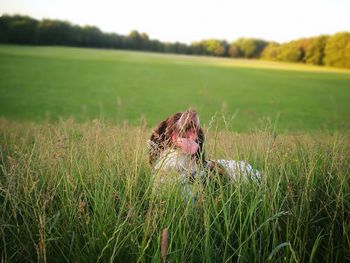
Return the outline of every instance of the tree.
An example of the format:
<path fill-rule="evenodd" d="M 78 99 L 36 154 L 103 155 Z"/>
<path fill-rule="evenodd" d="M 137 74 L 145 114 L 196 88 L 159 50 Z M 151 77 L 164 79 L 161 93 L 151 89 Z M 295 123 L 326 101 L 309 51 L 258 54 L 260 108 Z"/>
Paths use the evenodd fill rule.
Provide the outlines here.
<path fill-rule="evenodd" d="M 330 66 L 346 68 L 350 68 L 350 56 L 349 52 L 350 46 L 349 48 L 350 42 L 350 33 L 348 32 L 339 32 L 341 33 L 337 33 L 334 35 L 329 37 L 326 44 L 325 51 L 325 65 Z"/>
<path fill-rule="evenodd" d="M 82 30 L 82 44 L 83 46 L 98 47 L 104 47 L 104 44 L 102 39 L 103 35 L 103 34 L 99 29 L 99 28 L 92 26 L 85 26 Z"/>
<path fill-rule="evenodd" d="M 305 47 L 305 54 L 304 59 L 305 63 L 309 64 L 318 65 L 323 65 L 324 61 L 325 51 L 325 47 L 327 42 L 328 36 L 323 35 L 321 36 L 315 37 L 310 39 L 309 43 Z"/>
<path fill-rule="evenodd" d="M 75 33 L 74 28 L 69 22 L 56 20 L 44 19 L 38 23 L 37 29 L 38 39 L 39 44 L 54 45 L 72 45 L 77 42 Z"/>
<path fill-rule="evenodd" d="M 127 44 L 128 42 L 128 48 L 135 49 L 141 49 L 142 44 L 142 40 L 141 36 L 138 31 L 134 30 L 132 31 L 131 31 L 127 37 L 128 39 Z"/>
<path fill-rule="evenodd" d="M 150 39 L 146 33 L 140 33 L 135 30 L 131 31 L 128 35 L 120 35 L 113 33 L 106 33 L 94 26 L 83 26 L 73 25 L 66 21 L 46 19 L 39 21 L 27 16 L 16 15 L 12 16 L 3 14 L 0 18 L 0 43 L 7 43 L 41 45 L 62 45 L 104 48 L 143 50 L 183 54 L 239 57 L 286 61 L 291 62 L 301 62 L 309 64 L 334 66 L 350 68 L 350 32 L 341 32 L 331 36 L 321 36 L 310 38 L 303 38 L 282 44 L 251 38 L 241 38 L 237 40 L 229 45 L 226 41 L 215 39 L 210 39 L 194 42 L 190 46 L 179 42 L 169 43 L 165 43 L 154 39 Z"/>
<path fill-rule="evenodd" d="M 208 39 L 210 40 L 205 40 L 203 44 L 208 54 L 216 56 L 223 56 L 225 53 L 225 48 L 221 41 L 214 39 Z"/>
<path fill-rule="evenodd" d="M 191 51 L 192 54 L 197 55 L 201 55 L 205 53 L 203 43 L 201 42 L 193 42 L 190 47 Z"/>
<path fill-rule="evenodd" d="M 150 46 L 152 51 L 159 52 L 165 52 L 165 44 L 164 44 L 158 40 L 150 40 Z"/>
<path fill-rule="evenodd" d="M 237 58 L 242 56 L 242 52 L 239 47 L 236 43 L 231 43 L 229 46 L 228 50 L 228 54 L 230 57 Z"/>
<path fill-rule="evenodd" d="M 193 54 L 207 55 L 220 56 L 226 56 L 227 54 L 228 45 L 226 41 L 223 41 L 215 39 L 206 39 L 208 40 L 203 40 L 199 42 L 193 42 L 190 47 L 192 55 Z"/>
<path fill-rule="evenodd" d="M 303 53 L 298 42 L 299 41 L 291 41 L 280 46 L 280 47 L 277 58 L 279 60 L 289 62 L 300 62 L 302 58 L 303 54 Z"/>
<path fill-rule="evenodd" d="M 243 56 L 243 57 L 248 58 L 256 58 L 260 57 L 261 53 L 267 44 L 267 42 L 263 40 L 250 38 L 240 38 L 234 43 L 237 45 Z"/>
<path fill-rule="evenodd" d="M 150 46 L 149 45 L 149 37 L 146 33 L 142 32 L 140 35 L 141 46 L 142 50 L 149 50 Z"/>
<path fill-rule="evenodd" d="M 187 52 L 187 45 L 179 42 L 176 42 L 173 44 L 175 53 L 182 54 L 186 54 Z"/>
<path fill-rule="evenodd" d="M 6 15 L 4 15 L 0 17 L 0 43 L 7 43 L 8 41 L 8 16 Z"/>
<path fill-rule="evenodd" d="M 270 42 L 264 49 L 261 54 L 261 59 L 272 60 L 278 60 L 279 51 L 280 49 L 280 45 L 278 43 L 274 42 Z"/>
<path fill-rule="evenodd" d="M 19 44 L 35 44 L 37 41 L 36 26 L 37 28 L 38 21 L 27 16 L 22 16 L 20 15 L 10 16 L 5 15 L 0 18 L 0 39 L 4 42 L 14 43 Z"/>

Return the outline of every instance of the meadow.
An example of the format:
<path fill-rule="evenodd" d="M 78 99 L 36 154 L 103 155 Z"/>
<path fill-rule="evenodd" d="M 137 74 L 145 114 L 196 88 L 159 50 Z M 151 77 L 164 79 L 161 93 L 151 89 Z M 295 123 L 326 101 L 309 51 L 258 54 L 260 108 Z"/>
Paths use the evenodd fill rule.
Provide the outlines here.
<path fill-rule="evenodd" d="M 0 52 L 0 262 L 343 262 L 350 261 L 350 148 L 349 123 L 350 71 L 293 64 L 246 60 L 167 55 L 150 53 L 54 47 L 3 46 Z M 207 156 L 211 159 L 221 158 L 247 161 L 263 175 L 260 182 L 241 179 L 234 181 L 212 174 L 207 186 L 198 181 L 192 185 L 194 198 L 184 196 L 178 183 L 160 189 L 154 185 L 154 173 L 148 163 L 146 142 L 154 125 L 165 117 L 190 106 L 197 108 L 205 131 Z M 161 249 L 164 228 L 167 232 L 166 254 Z"/>
<path fill-rule="evenodd" d="M 163 189 L 154 187 L 152 172 L 148 164 L 145 143 L 150 131 L 143 125 L 136 127 L 124 125 L 118 126 L 101 121 L 77 123 L 72 120 L 37 124 L 1 119 L 0 124 L 1 165 L 0 180 L 0 249 L 2 262 L 263 262 L 345 262 L 350 260 L 350 188 L 349 175 L 350 137 L 344 134 L 292 135 L 276 135 L 270 128 L 252 133 L 239 134 L 226 130 L 218 130 L 216 122 L 206 129 L 207 139 L 206 149 L 210 158 L 229 158 L 248 161 L 263 174 L 261 182 L 246 180 L 231 181 L 214 175 L 206 186 L 198 182 L 193 185 L 195 201 L 183 195 L 180 184 L 175 183 Z M 162 233 L 165 228 L 168 234 L 166 257 L 161 254 Z"/>
<path fill-rule="evenodd" d="M 118 123 L 125 121 L 136 125 L 140 119 L 146 119 L 150 127 L 174 112 L 181 111 L 191 106 L 195 107 L 204 123 L 208 123 L 211 117 L 218 112 L 224 112 L 234 117 L 232 121 L 234 131 L 250 131 L 258 126 L 261 121 L 268 117 L 278 121 L 278 131 L 348 130 L 350 121 L 350 71 L 294 64 L 222 58 L 169 55 L 152 53 L 57 47 L 28 47 L 1 45 L 0 50 L 0 115 L 11 119 L 40 121 L 45 120 L 55 121 L 59 119 L 73 117 L 79 121 L 95 119 L 105 119 Z"/>

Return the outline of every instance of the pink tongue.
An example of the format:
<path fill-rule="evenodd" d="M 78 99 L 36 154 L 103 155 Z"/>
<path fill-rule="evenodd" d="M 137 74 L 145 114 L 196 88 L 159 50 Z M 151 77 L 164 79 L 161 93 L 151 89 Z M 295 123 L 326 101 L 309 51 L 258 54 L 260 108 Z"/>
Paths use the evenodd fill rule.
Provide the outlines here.
<path fill-rule="evenodd" d="M 177 141 L 177 146 L 179 146 L 182 150 L 184 153 L 191 154 L 191 155 L 196 153 L 199 147 L 197 143 L 194 140 L 190 139 L 182 138 L 178 138 Z"/>

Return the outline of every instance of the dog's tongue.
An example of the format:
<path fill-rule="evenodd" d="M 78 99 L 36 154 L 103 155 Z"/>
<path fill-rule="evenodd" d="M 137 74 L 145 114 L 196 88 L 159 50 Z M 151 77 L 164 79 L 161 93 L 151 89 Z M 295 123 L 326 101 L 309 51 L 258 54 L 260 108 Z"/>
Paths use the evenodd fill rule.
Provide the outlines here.
<path fill-rule="evenodd" d="M 191 155 L 196 153 L 199 147 L 199 145 L 192 139 L 182 138 L 178 138 L 177 141 L 177 146 L 181 148 L 181 149 L 184 153 L 191 154 Z"/>

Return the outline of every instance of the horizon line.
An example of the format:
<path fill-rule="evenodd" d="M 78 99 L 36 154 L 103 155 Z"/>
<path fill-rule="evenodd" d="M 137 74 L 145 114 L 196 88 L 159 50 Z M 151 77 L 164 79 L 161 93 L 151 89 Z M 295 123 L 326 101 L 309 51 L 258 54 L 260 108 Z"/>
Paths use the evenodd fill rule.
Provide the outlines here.
<path fill-rule="evenodd" d="M 131 29 L 127 34 L 123 34 L 113 31 L 108 31 L 101 29 L 98 25 L 89 24 L 75 23 L 67 19 L 54 18 L 50 17 L 44 17 L 44 16 L 40 18 L 33 16 L 29 14 L 25 14 L 17 12 L 8 13 L 8 12 L 0 12 L 0 16 L 22 16 L 31 18 L 39 21 L 46 20 L 53 20 L 62 22 L 66 22 L 73 26 L 88 27 L 95 27 L 103 33 L 110 34 L 115 34 L 121 36 L 126 36 L 132 32 L 135 31 L 139 33 L 145 33 L 149 38 L 151 40 L 159 41 L 163 43 L 172 43 L 172 44 L 176 43 L 188 45 L 199 42 L 209 40 L 213 40 L 224 41 L 230 44 L 240 39 L 251 39 L 260 40 L 264 41 L 268 43 L 276 43 L 281 45 L 287 43 L 299 40 L 312 38 L 322 36 L 328 36 L 339 33 L 344 32 L 350 32 L 350 30 L 340 30 L 335 32 L 331 34 L 327 33 L 324 33 L 307 36 L 300 37 L 290 40 L 286 41 L 282 41 L 270 40 L 260 37 L 242 36 L 230 41 L 224 38 L 216 38 L 212 37 L 204 38 L 198 40 L 192 41 L 189 43 L 185 41 L 178 40 L 172 41 L 162 40 L 159 38 L 154 38 L 146 32 L 136 29 Z"/>

